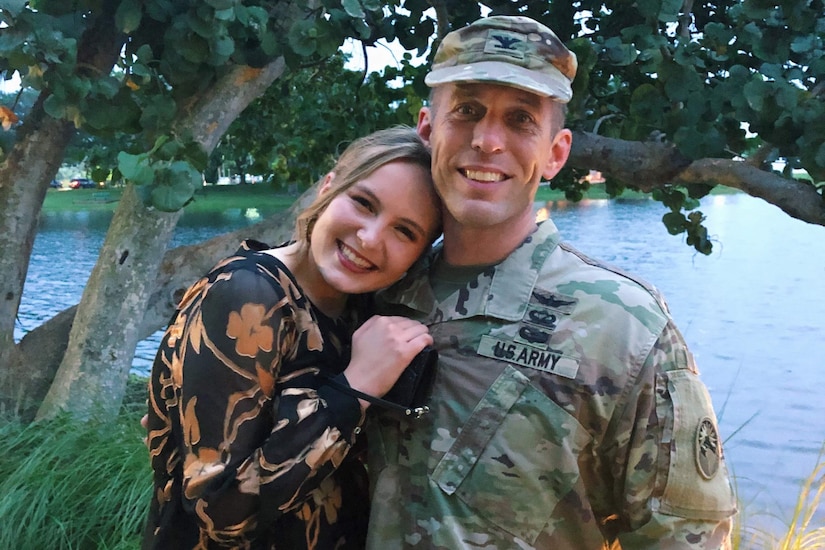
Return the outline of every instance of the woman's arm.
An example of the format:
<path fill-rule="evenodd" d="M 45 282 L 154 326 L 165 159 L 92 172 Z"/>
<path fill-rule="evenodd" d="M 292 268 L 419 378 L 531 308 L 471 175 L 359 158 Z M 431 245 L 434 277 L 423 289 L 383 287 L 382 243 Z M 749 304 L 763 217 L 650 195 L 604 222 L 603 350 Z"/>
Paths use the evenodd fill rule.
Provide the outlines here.
<path fill-rule="evenodd" d="M 306 316 L 289 291 L 266 279 L 268 275 L 246 269 L 223 273 L 200 290 L 200 297 L 181 310 L 177 323 L 180 341 L 171 341 L 161 350 L 171 375 L 166 393 L 172 392 L 178 401 L 170 410 L 182 436 L 179 447 L 182 470 L 182 497 L 184 508 L 195 517 L 203 535 L 215 541 L 234 544 L 252 538 L 284 512 L 296 507 L 337 467 L 350 448 L 363 417 L 358 400 L 344 395 L 327 395 L 316 389 L 314 367 L 308 364 L 304 372 L 282 372 L 282 366 L 301 353 L 314 324 L 298 321 Z"/>

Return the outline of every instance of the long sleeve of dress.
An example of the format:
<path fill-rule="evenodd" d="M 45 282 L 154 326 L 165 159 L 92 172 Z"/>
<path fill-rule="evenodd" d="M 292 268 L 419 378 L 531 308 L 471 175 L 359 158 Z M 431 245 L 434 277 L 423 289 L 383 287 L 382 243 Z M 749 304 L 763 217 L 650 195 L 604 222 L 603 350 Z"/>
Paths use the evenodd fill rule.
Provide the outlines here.
<path fill-rule="evenodd" d="M 296 511 L 346 457 L 363 420 L 358 400 L 320 385 L 318 372 L 340 372 L 344 367 L 340 339 L 321 327 L 312 307 L 287 273 L 240 258 L 231 258 L 189 289 L 164 337 L 150 381 L 150 452 L 156 476 L 156 497 L 162 510 L 165 500 L 181 499 L 178 513 L 192 519 L 200 548 L 244 547 L 268 531 L 282 514 Z"/>

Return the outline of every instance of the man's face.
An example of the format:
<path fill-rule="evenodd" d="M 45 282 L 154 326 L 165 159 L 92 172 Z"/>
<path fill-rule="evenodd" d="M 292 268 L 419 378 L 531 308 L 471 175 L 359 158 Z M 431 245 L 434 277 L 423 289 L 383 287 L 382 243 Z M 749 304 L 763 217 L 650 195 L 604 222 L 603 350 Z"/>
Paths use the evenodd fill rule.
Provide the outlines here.
<path fill-rule="evenodd" d="M 533 203 L 540 180 L 552 178 L 561 169 L 569 154 L 571 138 L 569 130 L 561 129 L 563 119 L 560 106 L 544 97 L 508 86 L 482 83 L 462 84 L 451 83 L 440 86 L 434 91 L 431 107 L 422 109 L 418 121 L 418 132 L 432 147 L 434 180 L 438 191 L 444 202 L 447 227 L 451 218 L 463 228 L 486 228 L 497 226 L 508 229 L 534 223 Z"/>

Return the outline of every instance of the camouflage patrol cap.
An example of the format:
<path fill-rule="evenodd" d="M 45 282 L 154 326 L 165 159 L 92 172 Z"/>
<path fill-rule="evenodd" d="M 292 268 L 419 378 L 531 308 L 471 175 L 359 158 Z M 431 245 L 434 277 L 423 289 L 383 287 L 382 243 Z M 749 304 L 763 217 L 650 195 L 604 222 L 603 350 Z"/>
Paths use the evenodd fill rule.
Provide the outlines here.
<path fill-rule="evenodd" d="M 577 65 L 576 57 L 548 27 L 530 18 L 521 16 L 492 16 L 478 20 L 470 25 L 451 32 L 445 36 L 436 53 L 431 70 L 424 80 L 427 86 L 434 87 L 451 82 L 491 82 L 520 88 L 565 104 L 572 98 L 571 82 L 575 76 Z"/>

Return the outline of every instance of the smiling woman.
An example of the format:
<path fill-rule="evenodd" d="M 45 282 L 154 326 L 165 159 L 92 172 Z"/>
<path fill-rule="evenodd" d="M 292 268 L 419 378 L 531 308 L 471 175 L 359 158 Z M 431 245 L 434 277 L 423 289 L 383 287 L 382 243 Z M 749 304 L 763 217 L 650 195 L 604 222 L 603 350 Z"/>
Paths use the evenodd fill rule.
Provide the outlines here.
<path fill-rule="evenodd" d="M 317 200 L 298 218 L 294 243 L 275 248 L 249 240 L 187 290 L 160 344 L 150 377 L 150 405 L 147 425 L 155 488 L 143 548 L 189 548 L 206 539 L 222 545 L 301 548 L 363 548 L 368 516 L 368 485 L 358 436 L 369 403 L 338 389 L 351 389 L 369 397 L 383 397 L 418 352 L 433 341 L 424 325 L 406 318 L 369 316 L 370 293 L 399 279 L 439 233 L 440 211 L 429 171 L 430 151 L 411 128 L 392 128 L 354 141 L 323 180 Z"/>

